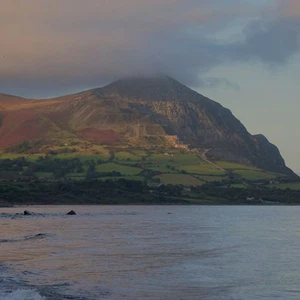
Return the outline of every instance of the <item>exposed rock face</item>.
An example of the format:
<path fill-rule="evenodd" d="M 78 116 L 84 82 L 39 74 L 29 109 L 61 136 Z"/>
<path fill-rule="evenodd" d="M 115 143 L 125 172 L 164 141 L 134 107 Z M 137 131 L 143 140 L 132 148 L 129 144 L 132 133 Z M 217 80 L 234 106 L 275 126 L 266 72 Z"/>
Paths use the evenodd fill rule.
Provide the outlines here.
<path fill-rule="evenodd" d="M 277 147 L 272 144 L 262 135 L 251 135 L 242 124 L 239 120 L 234 117 L 230 110 L 225 108 L 220 104 L 205 97 L 190 89 L 171 78 L 167 77 L 162 78 L 148 79 L 133 79 L 118 81 L 103 88 L 95 90 L 94 93 L 99 99 L 108 98 L 113 99 L 116 103 L 125 99 L 131 109 L 138 111 L 139 115 L 147 117 L 155 124 L 160 125 L 166 135 L 176 135 L 184 144 L 188 144 L 191 148 L 210 149 L 208 155 L 221 159 L 249 164 L 266 170 L 288 174 L 294 173 L 284 165 L 285 163 Z"/>
<path fill-rule="evenodd" d="M 241 123 L 230 111 L 218 103 L 203 96 L 167 76 L 152 78 L 136 78 L 117 81 L 105 87 L 84 92 L 48 100 L 29 100 L 0 94 L 0 148 L 5 149 L 19 144 L 24 141 L 38 141 L 44 145 L 75 138 L 92 143 L 111 144 L 121 143 L 136 146 L 158 146 L 162 144 L 172 145 L 177 142 L 190 148 L 209 149 L 207 155 L 217 159 L 233 161 L 249 164 L 266 170 L 293 175 L 292 171 L 286 167 L 278 149 L 273 145 L 262 135 L 251 135 Z"/>

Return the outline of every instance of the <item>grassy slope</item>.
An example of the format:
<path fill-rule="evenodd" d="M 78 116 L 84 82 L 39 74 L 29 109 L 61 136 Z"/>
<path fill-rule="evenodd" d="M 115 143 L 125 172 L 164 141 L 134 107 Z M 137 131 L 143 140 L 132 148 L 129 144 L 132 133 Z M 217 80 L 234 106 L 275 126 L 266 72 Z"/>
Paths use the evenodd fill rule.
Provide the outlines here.
<path fill-rule="evenodd" d="M 275 184 L 277 183 L 267 186 L 270 188 L 286 189 L 295 190 L 300 190 L 300 180 L 299 182 L 283 183 Z"/>
<path fill-rule="evenodd" d="M 164 174 L 153 177 L 160 179 L 161 182 L 165 184 L 181 184 L 185 186 L 198 186 L 204 184 L 204 182 L 196 178 L 191 175 L 187 174 Z"/>
<path fill-rule="evenodd" d="M 115 179 L 126 178 L 134 180 L 159 180 L 166 184 L 181 184 L 186 186 L 195 185 L 202 185 L 206 183 L 216 182 L 220 182 L 234 176 L 236 179 L 235 186 L 240 188 L 247 187 L 243 183 L 244 179 L 249 182 L 259 180 L 269 180 L 277 178 L 281 176 L 280 174 L 265 172 L 256 168 L 236 163 L 226 162 L 222 161 L 214 162 L 218 167 L 214 165 L 202 160 L 200 155 L 189 153 L 182 153 L 178 150 L 170 150 L 170 152 L 160 153 L 136 149 L 114 149 L 114 150 L 103 147 L 98 147 L 96 151 L 92 150 L 90 154 L 80 152 L 68 153 L 60 153 L 53 155 L 53 159 L 68 159 L 79 158 L 84 164 L 88 161 L 92 160 L 97 163 L 95 170 L 97 173 L 119 172 L 121 176 L 107 175 L 100 175 L 99 179 Z M 28 160 L 33 161 L 37 160 L 42 154 L 27 154 L 1 153 L 0 159 L 13 159 L 24 156 Z M 68 174 L 69 179 L 84 180 L 87 168 L 85 164 L 83 173 L 72 173 Z M 34 175 L 42 179 L 49 179 L 53 178 L 52 173 L 39 172 Z M 275 187 L 282 188 L 288 187 L 295 188 L 300 188 L 300 184 L 286 185 L 279 185 Z"/>

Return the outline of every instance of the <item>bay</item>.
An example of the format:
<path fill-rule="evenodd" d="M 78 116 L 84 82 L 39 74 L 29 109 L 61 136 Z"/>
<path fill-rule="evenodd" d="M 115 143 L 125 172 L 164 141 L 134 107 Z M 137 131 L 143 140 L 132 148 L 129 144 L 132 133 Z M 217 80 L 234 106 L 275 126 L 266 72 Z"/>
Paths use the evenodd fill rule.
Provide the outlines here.
<path fill-rule="evenodd" d="M 33 206 L 27 207 L 0 208 L 0 299 L 6 300 L 13 299 L 117 299 L 238 299 L 300 299 L 300 293 L 300 207 L 289 206 L 119 206 Z M 22 216 L 24 209 L 35 213 L 30 216 Z M 71 209 L 76 211 L 76 216 L 65 215 Z"/>

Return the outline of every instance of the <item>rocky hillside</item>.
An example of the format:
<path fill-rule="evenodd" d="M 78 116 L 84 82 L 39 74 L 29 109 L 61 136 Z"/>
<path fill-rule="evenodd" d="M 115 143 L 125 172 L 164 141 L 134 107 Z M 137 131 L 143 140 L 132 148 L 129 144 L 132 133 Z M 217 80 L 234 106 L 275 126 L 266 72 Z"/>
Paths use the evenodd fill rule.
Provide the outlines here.
<path fill-rule="evenodd" d="M 0 148 L 4 150 L 8 148 L 13 149 L 25 141 L 37 145 L 39 151 L 44 151 L 50 145 L 77 143 L 90 143 L 111 146 L 121 145 L 130 147 L 161 148 L 175 147 L 179 148 L 204 150 L 211 159 L 234 161 L 254 166 L 266 170 L 286 174 L 294 174 L 286 166 L 277 147 L 273 145 L 262 135 L 251 135 L 241 123 L 230 111 L 219 104 L 201 95 L 169 77 L 165 76 L 154 78 L 135 78 L 117 81 L 105 87 L 49 100 L 31 100 L 4 95 L 0 95 Z"/>

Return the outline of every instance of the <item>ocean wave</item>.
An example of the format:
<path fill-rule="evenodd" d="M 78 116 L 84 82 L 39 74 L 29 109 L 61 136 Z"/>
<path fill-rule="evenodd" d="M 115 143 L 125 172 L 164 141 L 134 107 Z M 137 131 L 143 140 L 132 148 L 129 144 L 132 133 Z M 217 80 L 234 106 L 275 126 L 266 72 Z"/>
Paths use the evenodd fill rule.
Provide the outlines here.
<path fill-rule="evenodd" d="M 22 274 L 21 273 L 15 274 L 16 273 L 5 264 L 0 264 L 0 300 L 91 300 L 96 298 L 87 297 L 83 297 L 78 295 L 72 295 L 67 292 L 68 289 L 71 285 L 71 283 L 64 283 L 53 285 L 41 285 L 37 286 L 29 284 L 26 280 L 22 279 L 22 275 L 26 275 L 35 273 L 32 271 L 27 271 Z"/>
<path fill-rule="evenodd" d="M 46 218 L 65 217 L 67 212 L 57 213 L 39 213 L 31 211 L 28 211 L 28 215 L 25 214 L 25 210 L 24 212 L 6 213 L 0 213 L 0 218 L 7 219 L 18 219 L 37 218 Z"/>
<path fill-rule="evenodd" d="M 39 233 L 35 235 L 31 235 L 20 238 L 12 239 L 0 239 L 0 243 L 11 243 L 27 241 L 34 240 L 42 239 L 46 238 L 50 236 L 50 234 L 40 233 Z"/>
<path fill-rule="evenodd" d="M 73 295 L 62 294 L 57 292 L 59 285 L 55 286 L 39 287 L 37 290 L 35 287 L 26 285 L 21 283 L 21 287 L 14 286 L 14 288 L 6 286 L 6 292 L 0 291 L 0 300 L 89 300 L 93 299 L 89 298 Z"/>
<path fill-rule="evenodd" d="M 21 212 L 13 213 L 0 213 L 0 219 L 19 219 L 38 218 L 67 218 L 71 216 L 67 215 L 67 210 L 66 212 L 54 213 L 39 213 L 30 211 L 30 215 L 25 215 L 25 214 Z M 90 217 L 121 216 L 131 216 L 142 215 L 141 213 L 133 211 L 125 211 L 121 212 L 101 212 L 103 213 L 96 212 L 80 213 L 81 218 L 82 217 Z"/>
<path fill-rule="evenodd" d="M 39 294 L 36 290 L 24 289 L 20 289 L 15 291 L 14 291 L 7 294 L 0 298 L 0 299 L 5 300 L 45 300 L 46 298 Z"/>
<path fill-rule="evenodd" d="M 39 218 L 47 217 L 47 215 L 45 214 L 39 213 L 35 213 L 31 212 L 30 215 L 26 215 L 23 213 L 17 212 L 19 213 L 0 213 L 0 218 L 7 219 L 21 219 L 30 217 Z"/>

